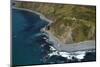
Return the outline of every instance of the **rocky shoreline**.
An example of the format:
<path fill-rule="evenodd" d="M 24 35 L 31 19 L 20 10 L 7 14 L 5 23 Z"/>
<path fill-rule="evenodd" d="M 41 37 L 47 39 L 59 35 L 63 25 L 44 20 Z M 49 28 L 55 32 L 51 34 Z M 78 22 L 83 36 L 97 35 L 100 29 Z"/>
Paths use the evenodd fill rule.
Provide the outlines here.
<path fill-rule="evenodd" d="M 57 38 L 49 31 L 45 30 L 47 29 L 47 26 L 44 26 L 46 27 L 41 30 L 42 31 L 43 31 L 47 33 L 49 38 L 49 42 L 52 42 L 54 47 L 59 51 L 64 51 L 71 52 L 75 51 L 88 50 L 94 49 L 95 51 L 95 41 L 93 40 L 85 41 L 77 43 L 68 44 L 64 44 Z M 42 14 L 35 11 L 23 8 L 18 8 L 14 7 L 12 8 L 26 11 L 33 13 L 34 13 L 40 16 L 41 20 L 42 18 L 43 20 L 48 22 L 48 26 L 49 25 L 53 22 L 52 21 L 48 19 L 43 15 Z"/>

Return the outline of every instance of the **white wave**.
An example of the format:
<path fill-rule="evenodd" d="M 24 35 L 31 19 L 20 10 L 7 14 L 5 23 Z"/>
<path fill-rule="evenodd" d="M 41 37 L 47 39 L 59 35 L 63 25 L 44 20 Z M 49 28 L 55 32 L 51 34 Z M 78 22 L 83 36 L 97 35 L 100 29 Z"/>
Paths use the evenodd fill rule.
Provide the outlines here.
<path fill-rule="evenodd" d="M 48 54 L 49 57 L 56 55 L 59 56 L 58 51 L 54 51 L 54 52 Z"/>
<path fill-rule="evenodd" d="M 87 54 L 83 53 L 85 54 L 81 54 L 73 57 L 77 58 L 80 62 L 80 60 L 84 59 L 84 56 Z"/>
<path fill-rule="evenodd" d="M 55 56 L 54 55 L 63 57 L 68 59 L 69 60 L 75 60 L 72 58 L 76 58 L 78 61 L 82 61 L 80 60 L 84 59 L 85 55 L 86 55 L 86 51 L 82 51 L 72 52 L 68 53 L 70 52 L 61 52 L 57 51 L 54 47 L 50 46 L 50 50 L 54 51 L 48 54 L 49 57 Z"/>
<path fill-rule="evenodd" d="M 57 50 L 53 47 L 51 46 L 50 46 L 50 50 L 55 51 Z"/>
<path fill-rule="evenodd" d="M 85 58 L 83 57 L 87 54 L 84 52 L 83 54 L 83 52 L 79 54 L 78 52 L 78 54 L 76 53 L 73 54 L 65 52 L 61 52 L 55 51 L 56 52 L 49 53 L 48 56 L 50 57 L 54 56 L 54 55 L 63 57 L 68 59 L 69 60 L 75 60 L 72 58 L 75 58 L 79 60 L 79 61 L 83 59 Z"/>
<path fill-rule="evenodd" d="M 72 55 L 68 54 L 70 53 L 64 52 L 59 52 L 60 56 L 64 57 L 68 59 L 72 59 Z"/>

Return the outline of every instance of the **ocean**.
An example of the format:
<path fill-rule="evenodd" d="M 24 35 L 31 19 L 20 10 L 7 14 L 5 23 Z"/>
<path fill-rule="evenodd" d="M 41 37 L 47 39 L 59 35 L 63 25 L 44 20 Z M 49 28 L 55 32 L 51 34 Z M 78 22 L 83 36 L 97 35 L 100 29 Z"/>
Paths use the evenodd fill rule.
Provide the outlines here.
<path fill-rule="evenodd" d="M 49 64 L 53 64 L 68 63 L 85 62 L 92 61 L 96 61 L 96 53 L 93 49 L 93 51 L 85 52 L 87 51 L 78 51 L 73 53 L 71 52 L 72 53 L 66 52 L 60 52 L 56 50 L 53 46 L 53 43 L 51 42 L 49 42 L 49 37 L 48 33 L 47 33 L 44 31 L 41 30 L 46 27 L 49 23 L 45 18 L 41 18 L 38 14 L 34 13 L 24 10 L 23 10 L 12 8 L 12 65 L 36 65 Z"/>

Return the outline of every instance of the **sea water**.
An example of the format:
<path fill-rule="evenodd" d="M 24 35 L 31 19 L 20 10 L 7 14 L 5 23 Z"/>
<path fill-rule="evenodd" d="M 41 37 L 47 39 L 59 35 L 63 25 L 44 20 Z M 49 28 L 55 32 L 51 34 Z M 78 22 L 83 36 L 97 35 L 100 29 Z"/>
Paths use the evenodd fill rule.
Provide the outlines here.
<path fill-rule="evenodd" d="M 96 56 L 95 51 L 92 51 L 88 52 L 84 51 L 70 52 L 72 53 L 66 52 L 60 52 L 56 50 L 53 46 L 54 43 L 53 42 L 55 41 L 51 42 L 53 40 L 49 40 L 49 35 L 44 31 L 40 31 L 44 28 L 50 23 L 46 21 L 44 17 L 44 19 L 41 19 L 41 17 L 35 13 L 30 12 L 28 11 L 17 9 L 12 9 L 12 64 L 15 65 L 29 65 L 46 64 L 67 63 L 77 62 L 90 61 L 94 61 L 96 60 Z"/>

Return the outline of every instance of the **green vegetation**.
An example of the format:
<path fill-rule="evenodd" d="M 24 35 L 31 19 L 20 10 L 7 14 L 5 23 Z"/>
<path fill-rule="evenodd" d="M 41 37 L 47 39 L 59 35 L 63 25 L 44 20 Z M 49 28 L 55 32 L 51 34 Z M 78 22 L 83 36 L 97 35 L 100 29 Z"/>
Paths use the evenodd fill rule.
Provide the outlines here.
<path fill-rule="evenodd" d="M 53 21 L 53 22 L 50 27 L 50 30 L 47 30 L 51 32 L 60 40 L 65 43 L 70 43 L 83 41 L 88 40 L 95 40 L 95 37 L 96 33 L 95 35 L 96 28 L 95 30 L 96 26 L 95 28 L 96 24 L 96 8 L 95 6 L 91 6 L 75 5 L 70 5 L 62 4 L 64 5 L 58 4 L 43 3 L 23 2 L 16 2 L 16 7 L 23 8 L 25 8 L 40 12 L 41 13 L 51 20 Z"/>

